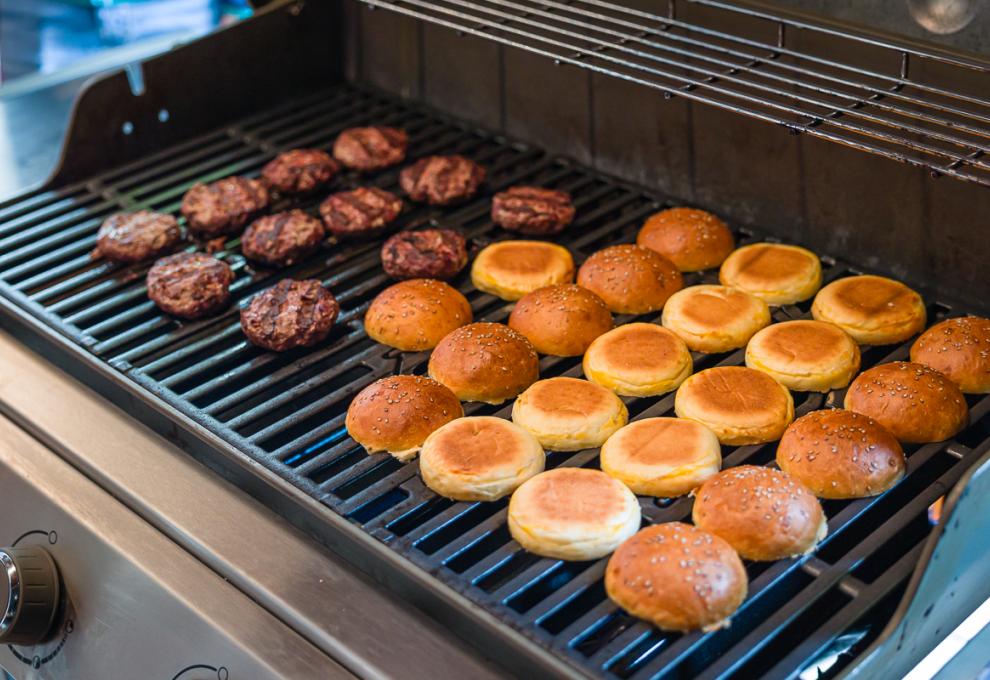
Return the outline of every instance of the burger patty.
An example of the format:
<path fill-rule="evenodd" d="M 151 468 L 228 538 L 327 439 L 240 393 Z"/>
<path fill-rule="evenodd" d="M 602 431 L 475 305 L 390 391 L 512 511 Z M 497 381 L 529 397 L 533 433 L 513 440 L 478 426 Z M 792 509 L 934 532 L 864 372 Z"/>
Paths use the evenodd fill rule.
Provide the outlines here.
<path fill-rule="evenodd" d="M 430 278 L 445 280 L 454 277 L 466 264 L 468 260 L 466 239 L 459 232 L 449 229 L 427 229 L 419 231 L 403 231 L 395 234 L 384 242 L 381 252 L 382 265 L 388 275 L 396 279 Z"/>
<path fill-rule="evenodd" d="M 485 169 L 478 164 L 460 155 L 426 157 L 403 169 L 400 175 L 400 185 L 412 200 L 433 205 L 446 205 L 473 196 L 485 178 Z"/>
<path fill-rule="evenodd" d="M 404 130 L 390 127 L 375 126 L 369 127 L 350 128 L 340 133 L 335 142 L 333 150 L 334 157 L 344 166 L 364 172 L 382 169 L 402 162 L 405 158 L 408 145 L 408 135 Z"/>
<path fill-rule="evenodd" d="M 330 182 L 339 170 L 339 164 L 325 151 L 317 149 L 294 149 L 278 155 L 262 168 L 262 178 L 268 186 L 282 193 L 305 193 L 324 186 Z"/>
<path fill-rule="evenodd" d="M 209 238 L 238 232 L 257 214 L 268 207 L 270 198 L 267 188 L 262 181 L 240 177 L 228 177 L 209 184 L 196 183 L 188 190 L 182 200 L 181 213 L 186 218 L 188 228 L 196 235 Z"/>
<path fill-rule="evenodd" d="M 254 221 L 245 231 L 241 238 L 241 248 L 244 256 L 254 261 L 273 266 L 289 266 L 315 252 L 324 238 L 324 228 L 319 220 L 298 209 L 262 217 Z"/>
<path fill-rule="evenodd" d="M 292 348 L 312 346 L 326 338 L 339 314 L 339 304 L 333 295 L 317 280 L 298 281 L 285 279 L 259 294 L 241 311 L 241 322 L 242 330 L 252 344 L 274 351 L 284 351 Z"/>
<path fill-rule="evenodd" d="M 570 195 L 566 192 L 536 187 L 518 186 L 496 194 L 493 198 L 491 216 L 494 222 L 505 229 L 531 235 L 547 235 L 560 233 L 572 222 L 575 212 Z"/>
<path fill-rule="evenodd" d="M 402 211 L 402 201 L 392 193 L 375 187 L 361 187 L 354 190 L 332 194 L 320 205 L 320 213 L 327 229 L 330 233 L 339 237 L 349 237 L 374 236 L 380 234 Z"/>
<path fill-rule="evenodd" d="M 161 309 L 167 313 L 187 319 L 194 319 L 206 316 L 227 306 L 230 300 L 229 287 L 235 277 L 230 267 L 224 262 L 205 254 L 183 252 L 160 259 L 152 266 L 147 275 L 147 286 L 149 298 Z"/>
<path fill-rule="evenodd" d="M 109 216 L 102 224 L 97 233 L 96 251 L 108 260 L 121 263 L 134 263 L 157 257 L 173 249 L 181 240 L 182 235 L 176 219 L 173 215 L 143 210 L 131 213 L 119 213 Z"/>

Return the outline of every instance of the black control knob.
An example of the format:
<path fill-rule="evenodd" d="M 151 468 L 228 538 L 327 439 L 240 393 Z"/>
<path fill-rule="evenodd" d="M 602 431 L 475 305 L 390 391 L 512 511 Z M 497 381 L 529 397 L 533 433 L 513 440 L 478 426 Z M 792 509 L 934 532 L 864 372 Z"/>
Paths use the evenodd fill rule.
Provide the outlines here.
<path fill-rule="evenodd" d="M 60 599 L 60 588 L 57 568 L 50 554 L 39 546 L 0 548 L 0 644 L 32 645 L 43 641 L 51 629 L 57 612 Z"/>

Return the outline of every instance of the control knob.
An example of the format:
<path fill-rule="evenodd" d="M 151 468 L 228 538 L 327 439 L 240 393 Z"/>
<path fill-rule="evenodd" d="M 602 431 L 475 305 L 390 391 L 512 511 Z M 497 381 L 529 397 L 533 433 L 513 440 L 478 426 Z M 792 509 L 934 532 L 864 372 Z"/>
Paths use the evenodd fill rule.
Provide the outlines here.
<path fill-rule="evenodd" d="M 60 599 L 60 588 L 57 568 L 50 554 L 41 547 L 25 545 L 17 547 L 0 548 L 0 644 L 33 645 L 43 641 L 51 629 L 57 612 Z"/>

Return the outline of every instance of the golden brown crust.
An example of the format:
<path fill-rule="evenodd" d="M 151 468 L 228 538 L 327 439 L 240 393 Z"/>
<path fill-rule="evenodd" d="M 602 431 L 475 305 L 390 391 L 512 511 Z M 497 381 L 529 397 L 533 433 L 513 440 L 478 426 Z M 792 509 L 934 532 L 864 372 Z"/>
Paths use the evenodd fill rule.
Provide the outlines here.
<path fill-rule="evenodd" d="M 689 348 L 695 351 L 710 353 L 720 353 L 743 347 L 755 333 L 772 322 L 768 304 L 757 297 L 743 291 L 719 285 L 698 285 L 686 288 L 672 295 L 665 306 L 662 317 L 662 324 L 683 339 Z"/>
<path fill-rule="evenodd" d="M 820 504 L 810 490 L 785 472 L 761 466 L 744 465 L 719 472 L 696 490 L 692 517 L 695 525 L 724 539 L 745 559 L 770 562 L 811 552 L 824 537 L 827 530 L 827 522 Z"/>
<path fill-rule="evenodd" d="M 450 421 L 463 416 L 462 406 L 450 390 L 430 378 L 408 375 L 399 375 L 382 378 L 363 389 L 351 402 L 346 417 L 346 428 L 351 437 L 371 453 L 386 451 L 401 460 L 408 460 L 415 456 L 426 439 L 433 431 Z"/>
<path fill-rule="evenodd" d="M 710 429 L 697 422 L 676 418 L 647 418 L 630 423 L 617 431 L 602 446 L 600 460 L 602 470 L 625 484 L 636 494 L 663 497 L 671 497 L 686 494 L 720 470 L 721 462 L 721 451 L 718 439 Z"/>
<path fill-rule="evenodd" d="M 555 284 L 570 283 L 574 277 L 574 261 L 568 250 L 562 246 L 543 241 L 521 240 L 512 240 L 494 243 L 482 249 L 475 258 L 471 271 L 472 284 L 478 289 L 509 301 L 517 300 L 536 289 Z"/>
<path fill-rule="evenodd" d="M 845 408 L 871 417 L 889 430 L 899 441 L 907 443 L 925 443 L 945 440 L 955 435 L 967 425 L 968 409 L 964 396 L 957 386 L 943 374 L 922 364 L 899 361 L 876 366 L 862 373 L 853 381 L 845 397 Z"/>
<path fill-rule="evenodd" d="M 858 275 L 839 279 L 825 286 L 816 296 L 812 306 L 812 313 L 815 319 L 832 323 L 840 327 L 861 345 L 877 345 L 903 342 L 922 330 L 926 322 L 926 312 L 923 300 L 919 294 L 902 283 L 885 277 L 869 275 Z"/>
<path fill-rule="evenodd" d="M 791 390 L 825 392 L 847 386 L 860 367 L 860 351 L 854 340 L 838 327 L 829 323 L 812 320 L 794 320 L 771 325 L 756 333 L 747 344 L 745 360 L 747 366 L 765 372 Z"/>
<path fill-rule="evenodd" d="M 941 372 L 954 382 L 966 393 L 990 393 L 990 319 L 971 316 L 949 319 L 936 324 L 923 333 L 912 346 L 910 355 L 911 361 L 926 365 Z"/>
<path fill-rule="evenodd" d="M 539 359 L 535 349 L 526 337 L 503 324 L 493 323 L 472 323 L 454 330 L 442 339 L 430 356 L 428 372 L 430 376 L 448 387 L 463 401 L 478 401 L 496 404 L 515 397 L 539 378 Z"/>
<path fill-rule="evenodd" d="M 672 331 L 652 323 L 632 323 L 620 326 L 596 338 L 584 355 L 583 370 L 587 379 L 624 396 L 654 396 L 676 389 L 693 371 L 693 362 L 687 345 Z"/>
<path fill-rule="evenodd" d="M 560 451 L 570 451 L 601 446 L 611 435 L 628 421 L 628 412 L 624 403 L 608 389 L 587 381 L 568 377 L 556 377 L 535 382 L 518 397 L 512 408 L 512 420 L 534 435 L 545 449 Z"/>
<path fill-rule="evenodd" d="M 652 250 L 632 244 L 622 244 L 605 248 L 594 253 L 583 263 L 578 272 L 577 283 L 600 296 L 612 312 L 623 314 L 643 314 L 662 309 L 668 298 L 683 287 L 683 278 L 673 262 Z"/>
<path fill-rule="evenodd" d="M 566 560 L 590 560 L 606 556 L 638 530 L 641 522 L 641 512 L 637 499 L 624 485 L 598 470 L 566 467 L 543 472 L 523 483 L 510 499 L 507 520 L 511 535 L 525 549 L 536 554 Z"/>
<path fill-rule="evenodd" d="M 788 390 L 768 375 L 750 368 L 735 366 L 722 366 L 701 371 L 688 378 L 677 391 L 675 398 L 675 412 L 680 417 L 698 421 L 713 430 L 724 445 L 743 445 L 769 442 L 779 438 L 793 418 L 793 400 Z"/>
<path fill-rule="evenodd" d="M 651 249 L 671 260 L 681 272 L 691 272 L 718 267 L 732 251 L 735 246 L 733 235 L 725 223 L 715 215 L 705 211 L 691 208 L 677 207 L 658 212 L 648 218 L 637 235 L 637 244 Z"/>
<path fill-rule="evenodd" d="M 614 325 L 611 314 L 603 301 L 591 291 L 573 284 L 559 284 L 538 289 L 526 295 L 518 301 L 510 315 L 508 325 L 528 338 L 539 353 L 560 356 L 578 356 L 584 353 L 595 338 L 612 329 Z"/>
<path fill-rule="evenodd" d="M 839 409 L 828 409 L 811 412 L 794 421 L 781 438 L 776 456 L 778 466 L 806 485 L 818 497 L 830 499 L 847 499 L 878 495 L 895 485 L 905 475 L 906 463 L 902 447 L 893 434 L 875 420 L 865 415 Z"/>
<path fill-rule="evenodd" d="M 743 290 L 761 298 L 771 305 L 791 304 L 811 298 L 821 286 L 822 274 L 819 258 L 809 250 L 796 246 L 771 243 L 758 243 L 741 247 L 730 254 L 720 268 L 719 279 L 722 284 Z"/>
<path fill-rule="evenodd" d="M 431 279 L 413 279 L 397 283 L 385 289 L 374 299 L 365 315 L 364 326 L 369 337 L 378 342 L 405 351 L 421 351 L 433 348 L 442 338 L 455 329 L 472 321 L 472 309 L 464 296 L 446 283 Z"/>
<path fill-rule="evenodd" d="M 650 622 L 663 630 L 675 631 L 710 630 L 728 626 L 728 619 L 745 599 L 747 591 L 747 575 L 739 557 L 727 542 L 711 533 L 684 523 L 674 522 L 645 527 L 618 548 L 610 559 L 605 571 L 605 589 L 614 602 L 632 615 Z"/>

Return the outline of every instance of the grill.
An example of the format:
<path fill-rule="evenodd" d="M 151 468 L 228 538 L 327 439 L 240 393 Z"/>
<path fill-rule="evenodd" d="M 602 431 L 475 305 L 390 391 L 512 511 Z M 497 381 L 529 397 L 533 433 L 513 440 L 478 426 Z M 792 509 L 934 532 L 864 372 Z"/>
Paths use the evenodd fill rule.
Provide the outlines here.
<path fill-rule="evenodd" d="M 378 547 L 404 558 L 389 565 L 356 551 L 358 564 L 386 581 L 413 574 L 412 599 L 463 628 L 480 645 L 494 640 L 515 653 L 528 671 L 644 678 L 785 676 L 816 667 L 828 678 L 841 671 L 878 636 L 900 600 L 932 528 L 926 512 L 990 446 L 990 397 L 970 399 L 972 426 L 953 441 L 907 448 L 910 473 L 896 488 L 878 498 L 825 503 L 830 535 L 813 556 L 767 564 L 747 563 L 751 594 L 726 631 L 680 635 L 662 633 L 616 609 L 605 596 L 602 579 L 605 561 L 566 563 L 525 554 L 510 538 L 505 523 L 506 503 L 462 503 L 439 498 L 423 486 L 415 464 L 402 464 L 385 455 L 368 456 L 347 435 L 342 423 L 351 396 L 375 379 L 396 372 L 424 374 L 428 353 L 401 353 L 375 344 L 364 335 L 360 319 L 371 299 L 388 284 L 378 262 L 379 244 L 335 245 L 284 272 L 284 276 L 320 278 L 339 298 L 343 312 L 330 338 L 317 349 L 276 354 L 253 348 L 241 336 L 236 307 L 216 318 L 182 323 L 163 315 L 145 298 L 144 265 L 121 269 L 89 258 L 100 221 L 115 210 L 143 208 L 174 212 L 189 185 L 233 174 L 255 175 L 276 152 L 300 146 L 328 147 L 343 128 L 376 122 L 402 126 L 411 133 L 410 158 L 437 152 L 463 153 L 489 168 L 488 187 L 480 198 L 450 211 L 408 206 L 398 222 L 404 228 L 438 225 L 459 227 L 477 247 L 509 235 L 493 227 L 488 217 L 490 193 L 515 183 L 533 183 L 571 191 L 579 211 L 576 223 L 559 239 L 579 261 L 604 245 L 632 241 L 644 217 L 669 203 L 668 198 L 364 86 L 342 85 L 283 105 L 75 185 L 32 193 L 0 206 L 0 282 L 9 321 L 35 319 L 24 338 L 41 350 L 63 344 L 71 371 L 91 364 L 90 382 L 136 413 L 139 400 L 167 416 L 157 427 L 175 439 L 177 427 L 213 444 L 212 465 L 225 450 L 243 472 L 258 463 L 320 504 L 303 525 L 346 553 L 355 533 L 373 537 Z M 240 305 L 283 275 L 246 264 L 232 239 L 218 255 L 235 269 L 234 298 Z M 505 321 L 508 305 L 474 289 L 464 273 L 454 283 L 471 301 L 476 320 Z M 640 499 L 645 522 L 679 521 L 690 516 L 690 499 Z M 725 466 L 772 463 L 774 445 L 725 448 Z M 671 414 L 674 395 L 625 400 L 633 419 Z M 541 376 L 581 376 L 580 358 L 544 357 Z M 598 450 L 548 454 L 548 466 L 597 466 Z M 796 395 L 796 414 L 841 403 L 841 393 Z M 864 350 L 863 367 L 907 356 L 908 346 Z M 742 351 L 722 355 L 694 355 L 696 369 L 742 363 Z M 843 262 L 823 257 L 826 281 L 859 272 Z M 776 309 L 775 320 L 809 317 L 809 304 Z M 928 309 L 933 321 L 966 311 L 939 301 Z M 441 607 L 451 589 L 478 607 Z M 374 185 L 395 189 L 397 169 L 372 177 Z M 508 415 L 509 408 L 473 404 L 467 413 Z M 334 181 L 336 190 L 356 185 L 362 179 L 346 173 Z M 735 229 L 742 243 L 762 238 L 749 229 Z M 291 203 L 315 214 L 317 197 Z M 715 279 L 689 274 L 686 285 Z M 541 648 L 568 662 L 556 666 Z"/>

